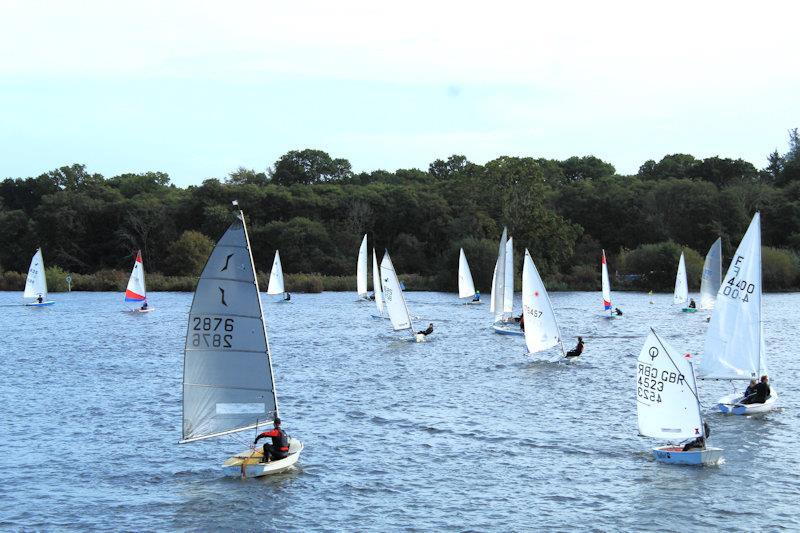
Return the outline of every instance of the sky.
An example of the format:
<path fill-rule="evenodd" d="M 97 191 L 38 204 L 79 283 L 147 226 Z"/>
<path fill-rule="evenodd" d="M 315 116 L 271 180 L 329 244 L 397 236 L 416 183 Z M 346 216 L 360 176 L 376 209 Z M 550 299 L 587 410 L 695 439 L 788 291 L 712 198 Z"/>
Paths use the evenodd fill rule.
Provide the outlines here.
<path fill-rule="evenodd" d="M 800 3 L 771 1 L 555 2 L 494 0 L 490 2 L 415 0 L 401 2 L 331 1 L 84 1 L 0 0 L 0 178 L 31 176 L 77 162 L 108 177 L 126 172 L 164 171 L 181 187 L 212 177 L 223 178 L 241 166 L 264 171 L 289 150 L 315 148 L 350 161 L 355 172 L 427 167 L 432 161 L 458 153 L 479 164 L 504 155 L 561 159 L 592 154 L 614 165 L 619 173 L 635 173 L 643 162 L 673 153 L 742 158 L 763 169 L 768 153 L 788 150 L 788 130 L 800 126 L 800 69 L 796 57 L 796 28 Z"/>

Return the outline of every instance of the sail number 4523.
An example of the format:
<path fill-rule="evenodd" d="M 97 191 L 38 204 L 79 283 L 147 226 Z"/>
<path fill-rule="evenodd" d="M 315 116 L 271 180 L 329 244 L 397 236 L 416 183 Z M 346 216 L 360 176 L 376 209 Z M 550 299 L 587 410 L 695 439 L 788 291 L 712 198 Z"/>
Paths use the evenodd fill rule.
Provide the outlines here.
<path fill-rule="evenodd" d="M 233 334 L 235 330 L 235 320 L 231 318 L 209 317 L 192 317 L 192 346 L 200 348 L 232 348 Z"/>

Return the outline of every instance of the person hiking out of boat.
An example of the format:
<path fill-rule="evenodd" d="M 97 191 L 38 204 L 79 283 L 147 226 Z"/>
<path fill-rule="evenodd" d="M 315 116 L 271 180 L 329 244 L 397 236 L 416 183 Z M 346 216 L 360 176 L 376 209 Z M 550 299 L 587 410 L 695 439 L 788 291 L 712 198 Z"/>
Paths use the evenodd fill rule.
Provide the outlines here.
<path fill-rule="evenodd" d="M 37 302 L 40 304 L 43 303 L 43 298 L 41 294 L 39 294 L 37 298 Z"/>
<path fill-rule="evenodd" d="M 284 295 L 284 299 L 285 301 L 289 301 L 291 300 L 291 296 L 289 292 L 285 292 Z"/>
<path fill-rule="evenodd" d="M 696 304 L 693 298 L 690 298 L 690 301 L 688 305 L 688 308 L 694 309 L 696 308 Z"/>
<path fill-rule="evenodd" d="M 770 395 L 770 388 L 768 382 L 768 375 L 762 375 L 760 381 L 756 386 L 755 393 L 744 399 L 741 403 L 746 404 L 765 403 Z"/>
<path fill-rule="evenodd" d="M 566 353 L 566 357 L 577 357 L 581 355 L 583 351 L 584 347 L 584 343 L 583 339 L 579 335 L 577 344 L 575 348 L 571 350 Z"/>
<path fill-rule="evenodd" d="M 426 336 L 432 334 L 434 328 L 432 323 L 430 323 L 427 329 L 420 331 L 417 332 L 417 334 L 420 334 Z"/>
<path fill-rule="evenodd" d="M 622 316 L 623 314 L 623 313 L 619 308 L 615 308 L 614 311 L 614 313 L 618 316 Z"/>
<path fill-rule="evenodd" d="M 263 455 L 262 462 L 267 462 L 286 458 L 289 454 L 289 440 L 288 436 L 281 428 L 281 419 L 276 417 L 273 422 L 273 429 L 263 432 L 256 437 L 254 441 L 254 446 L 260 439 L 270 437 L 272 441 L 263 445 Z"/>
<path fill-rule="evenodd" d="M 710 429 L 707 423 L 703 421 L 704 434 L 686 443 L 683 447 L 683 451 L 689 451 L 695 449 L 705 449 L 705 441 L 710 435 Z"/>
<path fill-rule="evenodd" d="M 477 289 L 472 300 L 474 302 L 479 302 L 480 300 L 480 293 Z"/>

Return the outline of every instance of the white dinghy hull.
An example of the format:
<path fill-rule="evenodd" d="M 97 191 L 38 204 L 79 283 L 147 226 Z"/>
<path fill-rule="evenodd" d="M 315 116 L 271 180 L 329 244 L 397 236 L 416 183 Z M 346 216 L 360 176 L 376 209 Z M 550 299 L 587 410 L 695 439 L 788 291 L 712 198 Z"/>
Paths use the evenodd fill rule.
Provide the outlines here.
<path fill-rule="evenodd" d="M 45 301 L 41 303 L 37 302 L 27 303 L 24 305 L 31 307 L 45 307 L 53 305 L 56 301 Z"/>
<path fill-rule="evenodd" d="M 737 415 L 752 415 L 764 413 L 771 411 L 776 408 L 778 395 L 774 388 L 775 387 L 771 387 L 771 394 L 764 403 L 744 404 L 739 403 L 743 398 L 742 394 L 734 393 L 723 397 L 718 400 L 717 407 L 721 413 Z"/>
<path fill-rule="evenodd" d="M 503 335 L 509 335 L 524 336 L 524 331 L 520 329 L 518 325 L 517 326 L 513 326 L 493 325 L 493 329 L 495 333 Z"/>
<path fill-rule="evenodd" d="M 655 460 L 667 464 L 690 465 L 717 465 L 722 459 L 722 454 L 723 450 L 720 448 L 708 447 L 704 449 L 699 449 L 684 451 L 682 446 L 664 446 L 652 449 Z"/>
<path fill-rule="evenodd" d="M 262 449 L 248 450 L 244 451 L 231 457 L 223 463 L 223 471 L 225 475 L 229 476 L 245 478 L 254 478 L 284 472 L 293 467 L 298 460 L 303 449 L 303 444 L 297 439 L 289 438 L 290 447 L 289 456 L 283 459 L 269 462 L 261 462 L 263 455 Z"/>

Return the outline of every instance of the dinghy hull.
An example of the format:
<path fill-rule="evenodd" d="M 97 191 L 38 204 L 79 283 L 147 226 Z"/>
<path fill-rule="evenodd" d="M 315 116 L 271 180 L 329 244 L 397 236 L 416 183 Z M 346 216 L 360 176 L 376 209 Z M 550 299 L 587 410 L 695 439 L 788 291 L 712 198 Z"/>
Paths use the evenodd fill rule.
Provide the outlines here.
<path fill-rule="evenodd" d="M 754 415 L 769 412 L 776 408 L 777 404 L 778 395 L 774 387 L 771 387 L 771 394 L 764 403 L 746 404 L 739 403 L 744 397 L 740 394 L 736 393 L 728 395 L 720 399 L 717 404 L 719 411 L 725 414 L 740 415 Z"/>
<path fill-rule="evenodd" d="M 229 476 L 245 478 L 252 478 L 281 473 L 293 467 L 297 462 L 303 449 L 303 444 L 297 439 L 289 438 L 290 448 L 289 456 L 283 459 L 269 462 L 261 462 L 263 455 L 262 449 L 247 450 L 231 457 L 223 463 L 223 471 L 225 475 Z"/>
<path fill-rule="evenodd" d="M 510 327 L 499 325 L 493 325 L 493 329 L 495 333 L 503 335 L 509 335 L 524 336 L 524 331 L 518 328 L 518 326 L 514 327 Z"/>
<path fill-rule="evenodd" d="M 682 312 L 687 313 L 696 313 L 698 309 L 694 308 L 682 308 Z"/>
<path fill-rule="evenodd" d="M 35 302 L 31 303 L 27 303 L 24 305 L 31 307 L 45 307 L 53 305 L 56 301 L 45 301 L 41 303 Z"/>
<path fill-rule="evenodd" d="M 722 454 L 723 450 L 720 448 L 708 447 L 704 449 L 699 449 L 686 451 L 680 446 L 664 446 L 655 448 L 652 450 L 655 460 L 667 464 L 690 465 L 700 466 L 701 465 L 717 465 L 722 459 Z"/>

